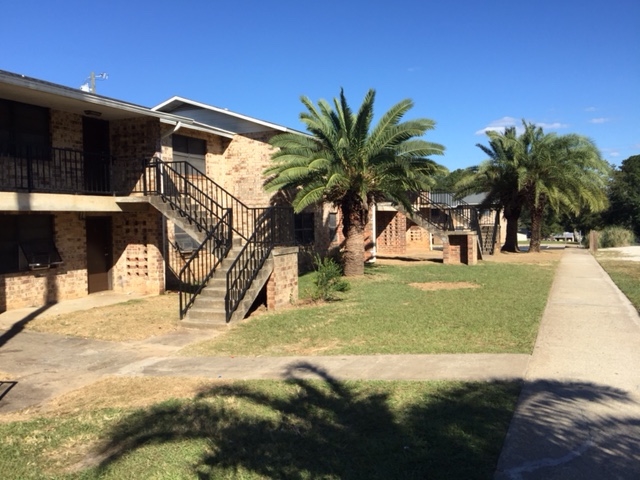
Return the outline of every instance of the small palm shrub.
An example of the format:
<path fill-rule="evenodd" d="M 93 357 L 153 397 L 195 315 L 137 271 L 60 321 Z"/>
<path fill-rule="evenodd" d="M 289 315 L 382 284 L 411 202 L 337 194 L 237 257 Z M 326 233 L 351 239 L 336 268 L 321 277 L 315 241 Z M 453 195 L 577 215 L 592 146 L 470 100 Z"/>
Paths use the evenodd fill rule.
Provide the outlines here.
<path fill-rule="evenodd" d="M 330 257 L 321 258 L 318 254 L 315 257 L 316 277 L 314 281 L 314 289 L 311 296 L 314 301 L 321 300 L 327 301 L 336 299 L 335 293 L 347 291 L 350 287 L 349 282 L 342 277 L 343 273 L 342 268 L 335 260 Z"/>
<path fill-rule="evenodd" d="M 629 246 L 634 242 L 634 234 L 631 230 L 617 226 L 611 226 L 603 229 L 598 235 L 598 248 L 605 248 Z"/>

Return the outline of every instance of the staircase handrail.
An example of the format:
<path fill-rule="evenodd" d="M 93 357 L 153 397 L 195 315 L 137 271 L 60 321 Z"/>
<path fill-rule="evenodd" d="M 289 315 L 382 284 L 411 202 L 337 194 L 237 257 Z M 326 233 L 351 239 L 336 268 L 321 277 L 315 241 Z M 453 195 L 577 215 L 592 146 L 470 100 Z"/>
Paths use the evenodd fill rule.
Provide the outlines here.
<path fill-rule="evenodd" d="M 200 294 L 230 250 L 232 243 L 232 234 L 233 212 L 229 207 L 222 216 L 219 222 L 208 232 L 204 241 L 191 254 L 178 274 L 178 278 L 180 285 L 180 319 L 184 318 L 188 310 L 194 303 L 196 296 Z"/>
<path fill-rule="evenodd" d="M 226 284 L 227 295 L 225 299 L 225 309 L 226 321 L 228 322 L 242 300 L 270 254 L 275 244 L 275 223 L 274 219 L 276 207 L 268 207 L 264 209 L 254 209 L 254 213 L 258 214 L 254 223 L 256 228 L 227 271 Z M 265 210 L 259 214 L 258 210 Z"/>
<path fill-rule="evenodd" d="M 145 193 L 160 195 L 171 207 L 176 210 L 191 223 L 195 224 L 198 229 L 206 233 L 215 228 L 227 209 L 221 205 L 191 179 L 178 170 L 174 168 L 172 163 L 164 162 L 157 158 L 153 158 L 146 168 L 153 170 L 153 175 L 147 174 L 145 178 Z"/>
<path fill-rule="evenodd" d="M 224 208 L 231 208 L 234 212 L 234 218 L 233 229 L 236 234 L 246 241 L 255 227 L 252 224 L 254 207 L 250 207 L 214 181 L 203 172 L 186 161 L 176 161 L 172 162 L 164 162 L 164 165 L 170 166 L 173 170 L 178 171 L 187 178 L 197 179 L 197 188 L 212 198 L 216 199 L 217 204 Z"/>

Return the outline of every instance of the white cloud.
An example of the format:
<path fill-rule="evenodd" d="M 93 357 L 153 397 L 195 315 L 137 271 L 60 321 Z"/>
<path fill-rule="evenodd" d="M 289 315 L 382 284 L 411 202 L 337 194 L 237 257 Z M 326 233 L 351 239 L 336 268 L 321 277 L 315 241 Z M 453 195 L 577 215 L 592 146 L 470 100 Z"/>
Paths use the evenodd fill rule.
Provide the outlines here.
<path fill-rule="evenodd" d="M 610 121 L 610 119 L 608 118 L 600 117 L 598 118 L 593 118 L 589 120 L 589 123 L 596 124 L 601 124 Z"/>
<path fill-rule="evenodd" d="M 544 129 L 561 129 L 566 128 L 570 125 L 562 123 L 558 122 L 550 123 L 540 122 L 536 122 L 535 125 L 543 128 Z"/>
<path fill-rule="evenodd" d="M 515 117 L 505 116 L 497 120 L 490 122 L 489 125 L 475 132 L 476 135 L 482 135 L 489 131 L 494 131 L 503 132 L 506 127 L 511 127 L 516 126 L 520 123 Z"/>
<path fill-rule="evenodd" d="M 497 120 L 492 121 L 484 128 L 475 132 L 476 135 L 482 135 L 489 131 L 504 132 L 504 129 L 508 127 L 516 127 L 516 132 L 518 135 L 522 133 L 523 129 L 521 121 L 513 117 L 505 116 Z M 570 125 L 558 122 L 551 123 L 539 122 L 531 122 L 540 127 L 547 130 L 567 128 Z"/>
<path fill-rule="evenodd" d="M 616 151 L 612 151 L 609 155 L 612 157 L 616 157 L 620 156 L 620 153 Z"/>
<path fill-rule="evenodd" d="M 586 112 L 593 112 L 597 111 L 597 108 L 592 106 L 588 107 L 583 110 Z"/>

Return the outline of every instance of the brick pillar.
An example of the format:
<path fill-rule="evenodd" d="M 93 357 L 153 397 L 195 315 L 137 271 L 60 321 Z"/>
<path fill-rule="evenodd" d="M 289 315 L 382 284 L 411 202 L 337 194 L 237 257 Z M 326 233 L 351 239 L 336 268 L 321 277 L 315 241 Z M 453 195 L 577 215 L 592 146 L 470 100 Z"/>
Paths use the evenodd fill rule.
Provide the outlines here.
<path fill-rule="evenodd" d="M 267 310 L 275 310 L 283 308 L 296 302 L 298 298 L 298 247 L 275 247 L 271 253 L 274 263 L 274 269 L 267 282 L 266 288 L 267 294 Z"/>
<path fill-rule="evenodd" d="M 443 246 L 443 263 L 448 264 L 462 264 L 473 265 L 477 264 L 477 257 L 478 253 L 477 246 L 477 235 L 473 233 L 452 233 L 447 235 L 445 243 Z"/>

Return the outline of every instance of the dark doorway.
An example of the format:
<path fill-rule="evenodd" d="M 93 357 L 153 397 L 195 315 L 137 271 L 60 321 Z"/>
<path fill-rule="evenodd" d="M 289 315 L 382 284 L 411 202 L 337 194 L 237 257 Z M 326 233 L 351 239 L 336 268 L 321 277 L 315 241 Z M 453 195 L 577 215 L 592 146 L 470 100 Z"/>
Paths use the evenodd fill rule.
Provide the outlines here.
<path fill-rule="evenodd" d="M 109 274 L 112 263 L 112 232 L 111 217 L 86 217 L 87 258 L 88 284 L 88 290 L 89 294 L 110 289 L 110 281 Z"/>
<path fill-rule="evenodd" d="M 106 121 L 87 117 L 83 117 L 83 139 L 84 161 L 84 172 L 85 190 L 90 193 L 93 192 L 101 193 L 110 191 L 110 146 L 109 123 Z"/>

